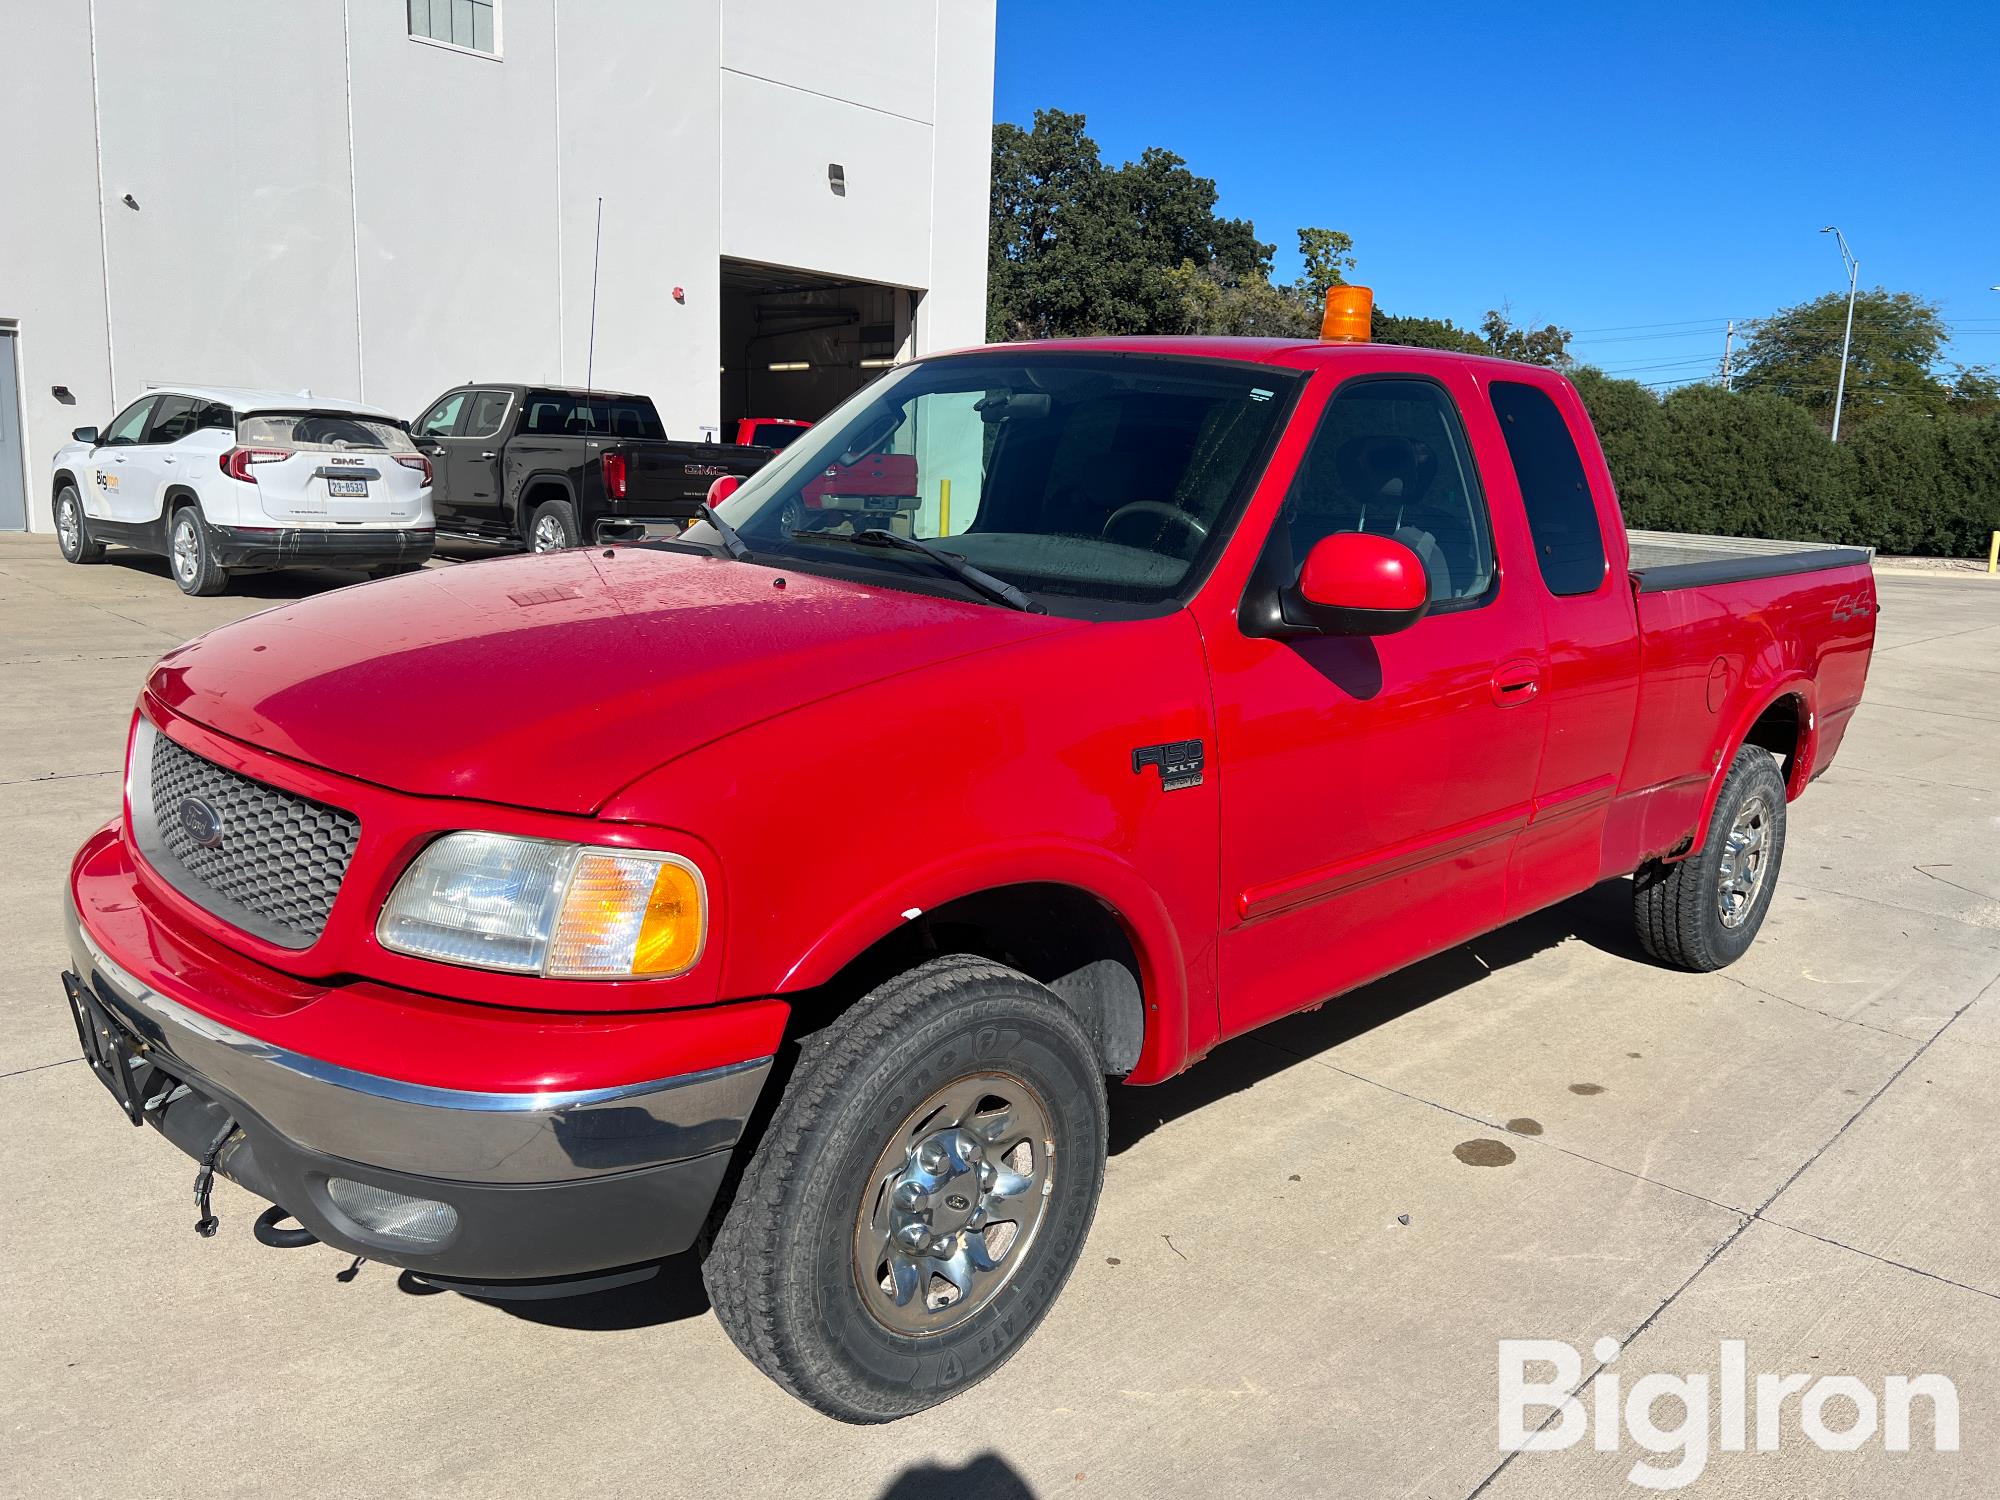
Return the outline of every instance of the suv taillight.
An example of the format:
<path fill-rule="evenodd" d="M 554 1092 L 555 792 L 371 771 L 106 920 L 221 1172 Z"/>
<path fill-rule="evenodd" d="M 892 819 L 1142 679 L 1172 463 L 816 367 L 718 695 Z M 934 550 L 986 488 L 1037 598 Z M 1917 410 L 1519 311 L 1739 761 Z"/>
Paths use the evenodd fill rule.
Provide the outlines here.
<path fill-rule="evenodd" d="M 256 483 L 256 476 L 250 471 L 253 465 L 286 459 L 291 456 L 287 451 L 234 447 L 219 455 L 218 463 L 222 472 L 239 481 Z"/>
<path fill-rule="evenodd" d="M 420 453 L 394 455 L 397 462 L 420 473 L 423 487 L 430 487 L 433 483 L 433 471 L 429 458 Z"/>
<path fill-rule="evenodd" d="M 627 493 L 627 458 L 621 453 L 611 452 L 602 457 L 602 467 L 604 486 L 607 496 L 614 499 L 624 499 Z"/>

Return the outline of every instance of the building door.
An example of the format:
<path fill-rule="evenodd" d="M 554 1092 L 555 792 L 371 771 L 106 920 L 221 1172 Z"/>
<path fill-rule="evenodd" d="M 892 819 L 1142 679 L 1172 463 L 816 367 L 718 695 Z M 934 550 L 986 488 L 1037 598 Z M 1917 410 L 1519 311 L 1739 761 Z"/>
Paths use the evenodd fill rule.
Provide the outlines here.
<path fill-rule="evenodd" d="M 26 530 L 26 501 L 23 477 L 24 440 L 22 433 L 22 417 L 16 373 L 16 334 L 11 330 L 0 330 L 0 531 Z"/>

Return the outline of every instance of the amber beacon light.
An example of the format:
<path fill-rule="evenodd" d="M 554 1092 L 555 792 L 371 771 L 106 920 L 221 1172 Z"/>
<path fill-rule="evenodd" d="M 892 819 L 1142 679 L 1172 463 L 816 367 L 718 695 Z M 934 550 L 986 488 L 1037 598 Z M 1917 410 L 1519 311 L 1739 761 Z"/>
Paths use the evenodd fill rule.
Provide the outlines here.
<path fill-rule="evenodd" d="M 1344 342 L 1368 342 L 1371 334 L 1372 290 L 1363 286 L 1339 285 L 1327 290 L 1320 336 L 1323 341 Z"/>

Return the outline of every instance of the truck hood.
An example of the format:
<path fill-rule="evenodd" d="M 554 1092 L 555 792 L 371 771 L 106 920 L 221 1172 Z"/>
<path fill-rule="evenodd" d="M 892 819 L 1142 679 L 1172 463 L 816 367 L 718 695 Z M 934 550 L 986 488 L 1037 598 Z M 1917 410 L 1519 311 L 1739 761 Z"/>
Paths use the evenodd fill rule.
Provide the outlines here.
<path fill-rule="evenodd" d="M 479 561 L 336 591 L 252 616 L 196 639 L 161 659 L 147 687 L 158 703 L 217 732 L 302 762 L 411 794 L 473 799 L 558 812 L 589 813 L 636 778 L 693 749 L 811 702 L 947 659 L 1074 627 L 1073 622 L 732 561 L 639 547 Z"/>

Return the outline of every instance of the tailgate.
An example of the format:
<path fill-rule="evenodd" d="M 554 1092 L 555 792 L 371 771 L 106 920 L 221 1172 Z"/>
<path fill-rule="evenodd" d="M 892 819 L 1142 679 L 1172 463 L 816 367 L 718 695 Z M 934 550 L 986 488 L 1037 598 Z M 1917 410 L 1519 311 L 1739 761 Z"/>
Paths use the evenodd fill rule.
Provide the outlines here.
<path fill-rule="evenodd" d="M 261 509 L 269 519 L 295 526 L 373 525 L 402 528 L 420 522 L 427 494 L 425 472 L 406 433 L 390 421 L 340 413 L 284 412 L 247 415 L 238 421 L 238 445 L 245 455 L 239 471 L 257 485 Z"/>
<path fill-rule="evenodd" d="M 769 450 L 744 448 L 730 445 L 668 443 L 636 444 L 617 450 L 625 453 L 629 483 L 625 500 L 614 508 L 627 514 L 692 515 L 717 477 L 727 474 L 746 478 L 774 456 Z"/>

